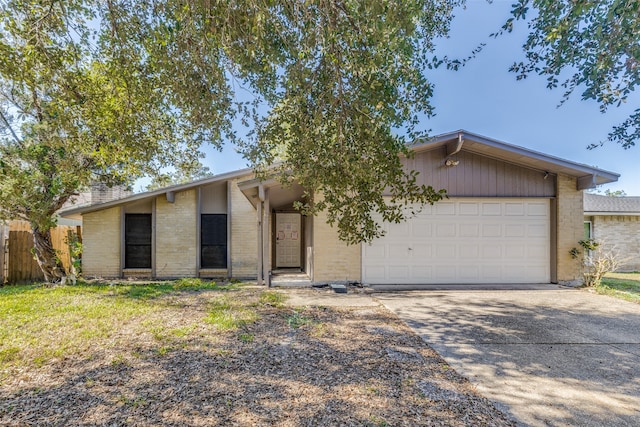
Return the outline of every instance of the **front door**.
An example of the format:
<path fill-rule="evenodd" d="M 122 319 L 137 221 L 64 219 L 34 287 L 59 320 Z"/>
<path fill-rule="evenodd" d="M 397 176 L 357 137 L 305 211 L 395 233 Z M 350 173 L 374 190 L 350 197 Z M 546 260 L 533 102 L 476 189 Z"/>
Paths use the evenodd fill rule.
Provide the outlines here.
<path fill-rule="evenodd" d="M 276 213 L 276 228 L 275 232 L 276 254 L 276 267 L 301 268 L 301 215 L 297 213 Z"/>

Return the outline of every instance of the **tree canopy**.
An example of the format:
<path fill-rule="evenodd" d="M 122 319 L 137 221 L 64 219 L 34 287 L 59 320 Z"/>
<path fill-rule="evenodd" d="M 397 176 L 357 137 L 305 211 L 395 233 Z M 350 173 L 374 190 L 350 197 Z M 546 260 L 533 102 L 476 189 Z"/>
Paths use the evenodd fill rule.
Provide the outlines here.
<path fill-rule="evenodd" d="M 533 73 L 547 77 L 547 87 L 554 88 L 560 86 L 565 89 L 563 101 L 567 100 L 575 91 L 580 91 L 581 99 L 598 101 L 602 112 L 625 103 L 640 81 L 640 0 L 517 0 L 513 6 L 512 17 L 504 24 L 503 31 L 511 31 L 519 20 L 528 22 L 530 33 L 523 47 L 526 60 L 514 63 L 511 69 L 521 79 Z M 622 123 L 614 127 L 608 136 L 608 141 L 620 144 L 625 148 L 633 147 L 640 138 L 640 107 Z M 592 148 L 603 144 L 592 144 Z"/>
<path fill-rule="evenodd" d="M 220 148 L 225 141 L 236 141 L 261 176 L 272 175 L 284 182 L 298 181 L 308 191 L 297 207 L 311 214 L 323 208 L 343 239 L 351 244 L 370 240 L 382 234 L 375 214 L 387 221 L 403 221 L 410 203 L 432 203 L 444 197 L 442 190 L 416 184 L 416 173 L 403 169 L 400 157 L 412 155 L 406 145 L 425 130 L 419 119 L 434 113 L 430 100 L 433 90 L 427 74 L 433 63 L 434 40 L 447 35 L 454 8 L 465 0 L 310 0 L 304 1 L 278 0 L 8 0 L 0 3 L 0 214 L 5 218 L 24 218 L 32 223 L 37 256 L 48 280 L 61 276 L 47 233 L 55 221 L 54 212 L 91 179 L 114 183 L 197 163 L 203 143 Z M 503 30 L 509 32 L 516 21 L 530 18 L 531 34 L 524 47 L 527 60 L 512 66 L 520 79 L 532 73 L 547 75 L 549 87 L 565 86 L 567 96 L 580 87 L 583 99 L 595 99 L 604 110 L 625 101 L 638 81 L 638 1 L 518 0 Z M 638 138 L 639 111 L 613 131 L 609 138 L 628 147 Z M 237 119 L 254 129 L 249 138 L 239 142 L 233 129 Z M 574 74 L 564 82 L 558 79 L 564 69 Z"/>

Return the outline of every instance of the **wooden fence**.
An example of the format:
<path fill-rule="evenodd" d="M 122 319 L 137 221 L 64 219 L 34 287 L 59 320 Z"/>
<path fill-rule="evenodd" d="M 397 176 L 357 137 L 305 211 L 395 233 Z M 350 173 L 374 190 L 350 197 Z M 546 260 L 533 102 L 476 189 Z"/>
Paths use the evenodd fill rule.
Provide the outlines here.
<path fill-rule="evenodd" d="M 37 263 L 32 252 L 33 246 L 33 239 L 29 223 L 24 221 L 11 221 L 5 225 L 0 225 L 0 283 L 24 283 L 44 280 L 44 276 Z M 81 227 L 67 226 L 59 226 L 51 230 L 52 243 L 66 270 L 69 271 L 71 260 L 68 242 L 69 237 L 76 233 L 81 239 Z"/>

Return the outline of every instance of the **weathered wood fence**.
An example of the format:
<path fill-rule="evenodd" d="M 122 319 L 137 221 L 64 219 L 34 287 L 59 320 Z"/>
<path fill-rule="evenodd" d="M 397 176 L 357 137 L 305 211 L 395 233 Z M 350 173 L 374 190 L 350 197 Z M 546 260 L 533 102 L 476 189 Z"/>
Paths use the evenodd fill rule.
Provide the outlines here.
<path fill-rule="evenodd" d="M 44 276 L 37 263 L 32 252 L 33 246 L 33 239 L 29 223 L 24 221 L 11 221 L 6 224 L 0 223 L 0 284 L 7 283 L 24 283 L 44 280 Z M 71 257 L 68 243 L 72 235 L 77 234 L 81 239 L 81 226 L 58 226 L 51 231 L 52 243 L 65 268 L 68 272 L 71 265 Z"/>

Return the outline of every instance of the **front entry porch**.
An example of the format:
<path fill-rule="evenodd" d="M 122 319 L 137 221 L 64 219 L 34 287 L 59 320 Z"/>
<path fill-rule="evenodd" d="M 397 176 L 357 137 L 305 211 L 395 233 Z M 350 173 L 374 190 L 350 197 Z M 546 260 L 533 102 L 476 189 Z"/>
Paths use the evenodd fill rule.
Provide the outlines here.
<path fill-rule="evenodd" d="M 256 209 L 258 242 L 257 253 L 258 266 L 257 273 L 257 284 L 269 286 L 311 286 L 313 279 L 313 218 L 301 215 L 294 207 L 294 202 L 303 200 L 304 191 L 301 186 L 295 184 L 285 187 L 273 180 L 261 181 L 255 179 L 237 184 L 239 188 Z"/>

